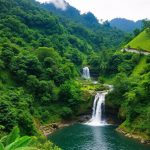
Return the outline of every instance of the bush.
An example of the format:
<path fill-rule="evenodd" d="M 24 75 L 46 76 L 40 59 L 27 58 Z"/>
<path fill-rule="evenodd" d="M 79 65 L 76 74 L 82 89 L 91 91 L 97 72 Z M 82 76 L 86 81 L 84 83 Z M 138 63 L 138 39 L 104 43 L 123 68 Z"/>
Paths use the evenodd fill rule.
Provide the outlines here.
<path fill-rule="evenodd" d="M 66 120 L 71 118 L 73 114 L 72 110 L 68 107 L 62 107 L 61 117 L 64 119 L 66 119 Z"/>
<path fill-rule="evenodd" d="M 8 131 L 10 131 L 11 130 L 13 126 L 18 125 L 20 126 L 21 130 L 25 132 L 27 134 L 31 134 L 35 133 L 35 129 L 34 128 L 32 116 L 30 113 L 29 106 L 32 104 L 33 100 L 31 96 L 31 95 L 25 93 L 25 92 L 22 88 L 8 89 L 6 91 L 5 87 L 1 92 L 0 98 L 1 102 L 0 105 L 0 115 L 1 125 L 5 126 L 5 130 Z"/>
<path fill-rule="evenodd" d="M 98 79 L 98 82 L 102 84 L 103 84 L 105 80 L 101 75 Z"/>
<path fill-rule="evenodd" d="M 62 84 L 60 88 L 59 99 L 60 99 L 62 103 L 63 101 L 66 105 L 67 106 L 71 107 L 74 111 L 77 107 L 78 108 L 79 103 L 82 99 L 82 95 L 81 93 L 80 86 L 76 83 L 72 81 L 66 81 L 63 85 Z"/>

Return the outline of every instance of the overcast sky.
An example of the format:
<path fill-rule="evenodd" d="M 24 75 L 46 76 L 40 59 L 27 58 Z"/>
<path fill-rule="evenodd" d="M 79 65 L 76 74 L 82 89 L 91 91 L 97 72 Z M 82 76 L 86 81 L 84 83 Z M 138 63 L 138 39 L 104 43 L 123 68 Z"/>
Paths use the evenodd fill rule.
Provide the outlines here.
<path fill-rule="evenodd" d="M 145 19 L 146 18 L 150 19 L 150 0 L 66 0 L 68 3 L 81 11 L 81 13 L 84 13 L 90 11 L 100 20 L 101 19 L 106 20 L 110 20 L 118 17 L 125 18 L 133 20 Z M 39 0 L 37 1 L 43 2 L 48 1 L 52 1 L 56 3 L 60 3 L 64 10 L 63 0 Z"/>

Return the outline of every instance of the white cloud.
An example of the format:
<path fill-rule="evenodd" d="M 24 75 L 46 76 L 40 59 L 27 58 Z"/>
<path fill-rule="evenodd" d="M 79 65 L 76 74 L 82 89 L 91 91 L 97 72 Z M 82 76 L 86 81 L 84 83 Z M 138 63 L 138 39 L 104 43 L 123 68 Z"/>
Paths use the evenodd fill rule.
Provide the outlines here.
<path fill-rule="evenodd" d="M 114 18 L 119 17 L 135 20 L 146 18 L 149 18 L 150 20 L 150 0 L 66 0 L 69 4 L 75 7 L 81 11 L 81 13 L 84 13 L 90 11 L 95 14 L 95 16 L 99 19 L 109 20 Z M 45 0 L 37 0 L 40 1 L 47 1 Z M 56 0 L 59 1 L 63 1 L 61 0 Z"/>
<path fill-rule="evenodd" d="M 67 8 L 67 3 L 63 0 L 38 0 L 36 1 L 43 2 L 53 3 L 57 9 L 58 8 L 64 10 Z"/>

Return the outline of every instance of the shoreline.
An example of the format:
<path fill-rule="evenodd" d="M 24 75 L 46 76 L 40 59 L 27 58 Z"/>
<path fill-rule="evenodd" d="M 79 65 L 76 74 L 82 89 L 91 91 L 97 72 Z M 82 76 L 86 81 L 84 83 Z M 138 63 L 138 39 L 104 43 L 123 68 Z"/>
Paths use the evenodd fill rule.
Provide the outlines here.
<path fill-rule="evenodd" d="M 141 135 L 137 133 L 133 133 L 129 132 L 126 131 L 121 128 L 118 127 L 116 130 L 116 131 L 125 136 L 129 138 L 134 139 L 142 144 L 149 145 L 150 145 L 150 139 L 148 139 Z"/>
<path fill-rule="evenodd" d="M 46 125 L 41 125 L 39 128 L 39 129 L 42 133 L 43 135 L 47 137 L 48 136 L 53 133 L 59 129 L 61 129 L 65 127 L 67 127 L 76 123 L 84 123 L 90 119 L 91 117 L 91 115 L 83 115 L 81 116 L 80 116 L 74 119 L 75 120 L 65 121 L 60 122 L 45 124 Z"/>
<path fill-rule="evenodd" d="M 90 118 L 92 116 L 88 115 L 82 115 L 84 116 L 80 116 L 75 119 L 76 120 L 65 121 L 54 123 L 47 124 L 45 125 L 41 125 L 39 129 L 42 133 L 43 135 L 47 137 L 51 134 L 60 129 L 67 127 L 76 123 L 83 123 L 87 122 Z M 129 137 L 127 138 L 133 139 L 141 143 L 141 144 L 150 145 L 150 139 L 148 139 L 141 135 L 137 133 L 131 133 L 127 131 L 123 130 L 123 129 L 118 127 L 117 129 L 116 127 L 116 132 L 117 132 L 123 135 L 124 136 Z"/>
<path fill-rule="evenodd" d="M 74 123 L 64 123 L 60 122 L 58 123 L 52 123 L 44 125 L 41 125 L 39 129 L 42 133 L 43 135 L 47 137 L 48 136 L 59 129 L 61 129 L 65 127 L 69 126 Z"/>

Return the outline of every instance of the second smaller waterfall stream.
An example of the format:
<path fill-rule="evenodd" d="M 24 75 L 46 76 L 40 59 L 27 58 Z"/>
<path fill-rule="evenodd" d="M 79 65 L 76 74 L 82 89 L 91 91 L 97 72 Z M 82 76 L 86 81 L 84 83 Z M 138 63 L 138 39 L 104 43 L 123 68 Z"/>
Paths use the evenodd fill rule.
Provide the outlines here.
<path fill-rule="evenodd" d="M 84 67 L 83 70 L 83 75 L 82 75 L 84 79 L 90 79 L 90 72 L 88 67 Z"/>
<path fill-rule="evenodd" d="M 87 125 L 96 126 L 106 125 L 107 124 L 104 119 L 103 114 L 104 116 L 105 106 L 105 94 L 106 96 L 107 92 L 101 92 L 103 93 L 98 93 L 95 95 L 94 104 L 93 102 L 93 107 L 92 118 L 86 123 Z"/>

